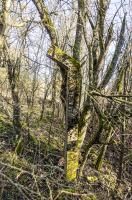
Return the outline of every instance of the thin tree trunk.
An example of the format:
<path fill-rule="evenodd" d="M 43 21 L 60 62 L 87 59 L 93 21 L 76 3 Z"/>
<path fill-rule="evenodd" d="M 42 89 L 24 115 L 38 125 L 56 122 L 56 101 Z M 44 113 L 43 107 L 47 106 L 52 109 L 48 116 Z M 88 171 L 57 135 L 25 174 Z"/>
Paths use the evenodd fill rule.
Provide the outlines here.
<path fill-rule="evenodd" d="M 18 86 L 20 67 L 19 58 L 16 62 L 16 63 L 12 60 L 10 58 L 7 45 L 6 44 L 6 36 L 8 19 L 10 6 L 11 1 L 9 0 L 4 0 L 6 1 L 2 1 L 2 5 L 1 6 L 2 8 L 0 16 L 0 49 L 1 53 L 3 53 L 5 61 L 5 66 L 7 66 L 8 70 L 8 75 L 9 83 L 11 88 L 11 92 L 13 104 L 13 125 L 14 129 L 15 137 L 16 138 L 20 136 L 21 129 L 20 116 L 20 105 L 18 93 Z"/>
<path fill-rule="evenodd" d="M 126 121 L 126 117 L 124 113 L 123 119 L 121 125 L 121 136 L 120 134 L 121 142 L 120 152 L 119 161 L 119 169 L 117 177 L 117 178 L 118 181 L 117 181 L 119 184 L 122 178 L 123 170 L 124 162 L 123 164 L 124 159 L 125 147 L 125 137 Z M 124 73 L 123 88 L 123 95 L 126 95 L 127 87 L 126 71 L 126 69 Z M 124 112 L 125 114 L 125 102 L 124 105 L 121 106 L 123 114 Z M 122 99 L 126 100 L 126 97 L 125 97 Z M 129 67 L 128 65 L 127 67 Z"/>
<path fill-rule="evenodd" d="M 41 122 L 44 116 L 45 106 L 46 100 L 50 86 L 50 83 L 47 87 L 46 92 L 45 90 L 44 96 L 42 102 L 41 111 L 40 116 L 40 120 Z"/>
<path fill-rule="evenodd" d="M 7 64 L 8 66 L 8 77 L 11 89 L 12 98 L 13 102 L 13 123 L 14 133 L 16 138 L 19 138 L 21 134 L 21 129 L 20 112 L 20 103 L 18 91 L 19 74 L 20 72 L 20 65 L 19 61 L 20 63 L 19 59 L 18 62 L 14 63 L 13 60 L 11 63 L 11 60 L 8 60 Z"/>

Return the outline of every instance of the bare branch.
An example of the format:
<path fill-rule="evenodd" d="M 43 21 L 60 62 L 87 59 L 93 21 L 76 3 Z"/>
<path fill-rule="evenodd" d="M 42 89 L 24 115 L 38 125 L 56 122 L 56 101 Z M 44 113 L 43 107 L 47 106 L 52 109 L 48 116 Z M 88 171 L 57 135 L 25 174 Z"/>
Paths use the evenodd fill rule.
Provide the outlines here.
<path fill-rule="evenodd" d="M 101 83 L 99 88 L 101 88 L 99 89 L 105 88 L 105 87 L 108 83 L 114 72 L 116 68 L 119 57 L 121 53 L 121 50 L 123 46 L 124 42 L 124 35 L 125 31 L 126 19 L 126 15 L 125 13 L 124 18 L 122 24 L 122 25 L 120 33 L 119 39 L 117 43 L 113 57 L 111 62 L 107 69 L 106 73 L 102 82 Z"/>

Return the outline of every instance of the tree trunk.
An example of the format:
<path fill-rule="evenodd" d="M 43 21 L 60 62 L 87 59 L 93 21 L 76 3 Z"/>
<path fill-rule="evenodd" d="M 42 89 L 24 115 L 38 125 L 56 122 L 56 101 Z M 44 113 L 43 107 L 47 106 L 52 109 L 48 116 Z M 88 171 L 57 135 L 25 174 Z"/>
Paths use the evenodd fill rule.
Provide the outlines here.
<path fill-rule="evenodd" d="M 14 135 L 16 139 L 20 137 L 21 133 L 21 129 L 20 114 L 20 103 L 18 91 L 18 84 L 19 80 L 20 66 L 19 60 L 18 58 L 18 62 L 14 63 L 13 61 L 9 60 L 7 61 L 8 71 L 8 77 L 11 89 L 11 92 L 13 104 L 13 121 Z"/>
<path fill-rule="evenodd" d="M 21 128 L 20 117 L 20 108 L 18 92 L 18 83 L 19 77 L 20 63 L 16 61 L 16 63 L 10 59 L 9 54 L 6 43 L 6 35 L 8 18 L 9 14 L 9 10 L 11 1 L 10 0 L 6 0 L 2 2 L 2 8 L 0 16 L 0 48 L 1 58 L 0 56 L 1 60 L 3 55 L 4 57 L 4 62 L 5 68 L 7 65 L 8 71 L 8 75 L 9 83 L 11 88 L 11 92 L 13 103 L 13 125 L 14 129 L 15 137 L 19 137 L 20 135 Z"/>

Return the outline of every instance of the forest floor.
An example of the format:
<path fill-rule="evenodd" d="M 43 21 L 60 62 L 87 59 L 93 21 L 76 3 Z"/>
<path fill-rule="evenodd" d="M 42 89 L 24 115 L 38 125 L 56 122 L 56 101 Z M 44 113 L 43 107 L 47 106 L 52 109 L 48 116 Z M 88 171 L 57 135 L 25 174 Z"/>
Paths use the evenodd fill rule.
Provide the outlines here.
<path fill-rule="evenodd" d="M 64 173 L 63 144 L 64 128 L 62 122 L 57 119 L 51 122 L 50 118 L 46 118 L 40 123 L 36 122 L 32 123 L 30 129 L 23 128 L 23 134 L 25 134 L 25 141 L 20 141 L 21 145 L 16 149 L 13 138 L 13 132 L 11 122 L 4 116 L 0 116 L 0 199 L 3 200 L 64 200 L 113 200 L 132 200 L 132 195 L 131 180 L 129 172 L 124 175 L 124 179 L 117 186 L 117 163 L 112 161 L 114 154 L 111 149 L 110 152 L 103 161 L 103 165 L 100 171 L 95 170 L 94 164 L 98 151 L 98 145 L 91 149 L 84 172 L 84 176 L 80 178 L 80 180 L 73 182 L 69 182 L 65 180 Z"/>

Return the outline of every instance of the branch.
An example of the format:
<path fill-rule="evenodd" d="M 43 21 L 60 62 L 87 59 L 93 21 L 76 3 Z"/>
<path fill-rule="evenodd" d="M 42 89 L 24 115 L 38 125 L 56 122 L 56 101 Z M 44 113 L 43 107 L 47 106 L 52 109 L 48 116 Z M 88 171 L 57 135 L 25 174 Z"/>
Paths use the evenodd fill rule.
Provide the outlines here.
<path fill-rule="evenodd" d="M 90 193 L 86 194 L 88 193 L 79 194 L 81 193 L 71 192 L 66 190 L 63 190 L 59 191 L 59 192 L 55 198 L 53 199 L 56 200 L 60 197 L 60 195 L 64 194 L 73 196 L 78 197 L 87 197 L 89 199 L 90 198 L 91 200 L 94 196 L 95 198 L 94 194 Z"/>
<path fill-rule="evenodd" d="M 118 95 L 107 95 L 94 91 L 89 93 L 91 94 L 90 95 L 103 97 L 108 98 L 117 98 L 128 97 L 126 98 L 131 97 L 132 97 L 132 95 L 122 95 L 124 94 Z"/>
<path fill-rule="evenodd" d="M 124 41 L 125 26 L 126 24 L 126 14 L 125 12 L 124 18 L 123 20 L 121 29 L 119 39 L 117 43 L 113 57 L 113 58 L 110 65 L 108 67 L 105 75 L 104 78 L 101 83 L 99 87 L 101 89 L 105 88 L 112 76 L 116 68 L 119 57 L 120 56 L 122 47 L 123 47 Z"/>
<path fill-rule="evenodd" d="M 105 19 L 107 8 L 107 6 L 108 2 L 103 0 L 101 0 L 99 1 L 98 16 L 99 31 L 99 41 L 100 51 L 102 55 L 104 51 L 104 27 Z"/>
<path fill-rule="evenodd" d="M 45 5 L 43 0 L 32 0 L 38 11 L 41 19 L 42 21 L 42 23 L 47 31 L 51 40 L 51 43 L 55 45 L 59 44 L 58 43 L 57 40 L 57 36 L 55 27 L 53 23 L 47 8 Z"/>
<path fill-rule="evenodd" d="M 76 32 L 75 41 L 73 49 L 73 56 L 76 60 L 80 60 L 81 47 L 81 43 L 83 34 L 83 28 L 84 24 L 83 23 L 85 13 L 84 9 L 85 11 L 85 5 L 84 0 L 78 0 L 78 17 L 77 21 Z"/>
<path fill-rule="evenodd" d="M 103 62 L 108 50 L 110 44 L 112 39 L 113 31 L 113 23 L 111 23 L 110 28 L 109 26 L 108 31 L 105 42 L 104 43 L 104 51 L 102 51 L 99 57 L 97 64 L 98 70 L 101 68 Z"/>

